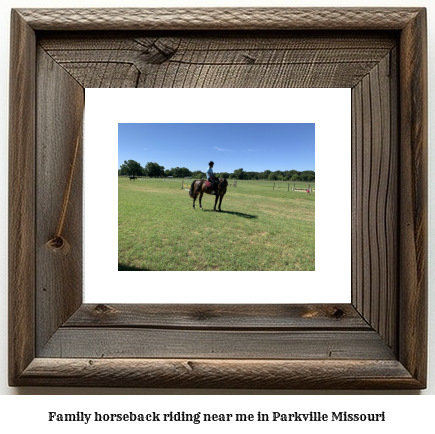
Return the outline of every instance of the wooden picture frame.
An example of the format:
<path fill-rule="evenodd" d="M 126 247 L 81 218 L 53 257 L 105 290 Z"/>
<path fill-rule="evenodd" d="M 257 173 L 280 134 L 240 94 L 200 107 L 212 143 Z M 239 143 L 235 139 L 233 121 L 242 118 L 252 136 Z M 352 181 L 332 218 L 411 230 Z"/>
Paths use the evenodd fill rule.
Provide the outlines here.
<path fill-rule="evenodd" d="M 26 9 L 12 10 L 10 89 L 9 312 L 9 381 L 11 386 L 75 386 L 291 389 L 415 389 L 426 388 L 427 350 L 427 86 L 426 10 L 422 8 L 347 8 L 267 9 Z M 81 149 L 85 87 L 348 87 L 352 89 L 352 304 L 301 305 L 92 305 L 82 304 L 82 172 Z"/>

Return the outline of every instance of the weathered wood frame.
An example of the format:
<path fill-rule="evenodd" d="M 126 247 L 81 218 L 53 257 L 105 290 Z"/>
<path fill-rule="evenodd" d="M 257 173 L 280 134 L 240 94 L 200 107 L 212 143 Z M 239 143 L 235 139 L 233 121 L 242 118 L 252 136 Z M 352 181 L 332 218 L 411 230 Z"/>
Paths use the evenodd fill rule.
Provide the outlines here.
<path fill-rule="evenodd" d="M 9 350 L 9 380 L 11 385 L 216 388 L 337 389 L 416 389 L 426 387 L 427 353 L 427 131 L 426 9 L 371 9 L 315 8 L 311 9 L 285 9 L 103 10 L 24 9 L 12 11 L 10 95 Z M 85 92 L 72 73 L 59 66 L 40 44 L 40 38 L 70 32 L 79 36 L 83 33 L 150 31 L 184 34 L 217 31 L 280 32 L 281 36 L 293 31 L 374 32 L 387 33 L 399 41 L 387 63 L 388 71 L 380 74 L 381 64 L 352 88 L 353 134 L 352 303 L 348 305 L 82 305 L 81 180 L 73 185 L 65 235 L 72 247 L 68 255 L 49 252 L 43 245 L 54 232 L 76 137 L 80 137 Z"/>

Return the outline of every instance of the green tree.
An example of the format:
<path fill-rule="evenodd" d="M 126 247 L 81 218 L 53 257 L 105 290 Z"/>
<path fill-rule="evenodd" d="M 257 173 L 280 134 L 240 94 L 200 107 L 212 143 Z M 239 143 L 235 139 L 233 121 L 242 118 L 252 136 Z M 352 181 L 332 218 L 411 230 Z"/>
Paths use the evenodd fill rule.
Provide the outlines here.
<path fill-rule="evenodd" d="M 185 177 L 192 176 L 192 172 L 187 168 L 186 167 L 182 167 L 181 169 L 182 177 Z"/>
<path fill-rule="evenodd" d="M 123 175 L 132 176 L 139 176 L 143 175 L 143 169 L 139 163 L 133 160 L 124 161 L 124 164 L 121 165 L 119 174 Z"/>
<path fill-rule="evenodd" d="M 297 181 L 299 180 L 299 176 L 297 173 L 295 174 L 291 177 L 291 181 Z"/>
<path fill-rule="evenodd" d="M 234 177 L 237 179 L 244 179 L 244 175 L 243 168 L 241 168 L 234 171 Z"/>
<path fill-rule="evenodd" d="M 177 168 L 172 168 L 171 171 L 173 172 L 173 176 L 178 178 L 182 178 L 190 176 L 192 176 L 192 172 L 188 169 L 184 167 L 180 168 L 181 167 L 175 167 Z"/>
<path fill-rule="evenodd" d="M 207 178 L 206 177 L 206 174 L 200 170 L 199 170 L 192 172 L 192 177 L 198 179 L 202 178 L 203 179 Z"/>
<path fill-rule="evenodd" d="M 303 181 L 310 182 L 314 182 L 315 180 L 315 172 L 310 170 L 305 171 L 301 172 L 300 177 L 301 180 Z"/>
<path fill-rule="evenodd" d="M 146 176 L 153 177 L 161 177 L 165 176 L 164 167 L 152 162 L 148 162 L 145 167 L 144 171 L 145 171 Z"/>
<path fill-rule="evenodd" d="M 174 177 L 178 178 L 182 177 L 181 175 L 180 168 L 178 166 L 175 168 L 171 168 L 171 170 L 173 174 Z"/>

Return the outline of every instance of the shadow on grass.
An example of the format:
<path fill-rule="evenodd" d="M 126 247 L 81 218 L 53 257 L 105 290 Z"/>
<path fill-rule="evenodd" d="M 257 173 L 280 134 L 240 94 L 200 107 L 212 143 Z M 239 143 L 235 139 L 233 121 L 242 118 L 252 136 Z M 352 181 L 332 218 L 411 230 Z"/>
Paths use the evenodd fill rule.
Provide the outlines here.
<path fill-rule="evenodd" d="M 255 219 L 259 217 L 256 215 L 252 215 L 238 212 L 228 211 L 222 210 L 221 213 L 225 213 L 241 217 L 249 219 Z M 216 212 L 213 210 L 205 210 L 205 209 L 202 211 L 209 212 Z"/>
<path fill-rule="evenodd" d="M 118 263 L 118 271 L 153 271 L 145 268 L 140 268 L 128 266 Z"/>

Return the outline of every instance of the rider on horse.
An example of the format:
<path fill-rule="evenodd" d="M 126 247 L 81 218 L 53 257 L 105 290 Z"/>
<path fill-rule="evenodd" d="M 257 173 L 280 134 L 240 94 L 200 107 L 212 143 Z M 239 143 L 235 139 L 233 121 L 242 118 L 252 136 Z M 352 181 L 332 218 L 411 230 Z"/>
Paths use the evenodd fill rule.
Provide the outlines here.
<path fill-rule="evenodd" d="M 223 178 L 219 179 L 214 175 L 213 170 L 214 162 L 210 160 L 209 164 L 209 168 L 207 171 L 207 182 L 202 179 L 200 180 L 194 180 L 191 185 L 189 192 L 189 196 L 193 199 L 193 209 L 195 209 L 195 201 L 198 195 L 199 197 L 199 205 L 202 210 L 201 200 L 204 193 L 209 194 L 215 195 L 214 211 L 218 211 L 221 212 L 221 205 L 223 197 L 226 193 L 228 184 L 227 180 Z M 217 204 L 219 199 L 219 205 L 217 210 L 216 208 Z"/>
<path fill-rule="evenodd" d="M 206 173 L 207 177 L 207 180 L 211 183 L 212 189 L 211 195 L 212 194 L 216 194 L 218 189 L 218 178 L 214 176 L 213 169 L 214 163 L 215 162 L 211 161 L 209 163 L 209 168 Z"/>

